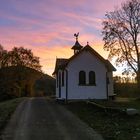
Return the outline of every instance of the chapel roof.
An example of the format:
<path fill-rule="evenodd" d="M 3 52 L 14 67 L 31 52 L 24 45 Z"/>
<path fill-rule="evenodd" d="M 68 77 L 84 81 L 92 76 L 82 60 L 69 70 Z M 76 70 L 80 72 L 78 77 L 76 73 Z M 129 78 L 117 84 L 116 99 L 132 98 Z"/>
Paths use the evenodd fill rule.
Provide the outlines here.
<path fill-rule="evenodd" d="M 83 48 L 83 47 L 78 41 L 77 39 L 74 45 L 71 49 L 75 50 L 79 50 Z"/>
<path fill-rule="evenodd" d="M 101 62 L 103 62 L 108 70 L 109 71 L 116 71 L 116 69 L 109 61 L 109 60 L 104 59 L 101 55 L 94 50 L 91 46 L 89 46 L 88 42 L 87 45 L 83 48 L 77 53 L 73 55 L 73 56 L 68 59 L 60 59 L 62 58 L 56 59 L 55 71 L 54 69 L 53 75 L 60 69 L 64 69 L 69 63 L 70 62 L 78 56 L 80 55 L 78 54 L 80 54 L 84 51 L 88 51 L 93 55 L 97 57 Z"/>
<path fill-rule="evenodd" d="M 60 69 L 63 69 L 67 63 L 68 61 L 68 59 L 61 58 L 57 58 L 56 60 L 55 69 L 52 75 L 54 75 L 56 73 L 58 73 L 56 72 Z"/>

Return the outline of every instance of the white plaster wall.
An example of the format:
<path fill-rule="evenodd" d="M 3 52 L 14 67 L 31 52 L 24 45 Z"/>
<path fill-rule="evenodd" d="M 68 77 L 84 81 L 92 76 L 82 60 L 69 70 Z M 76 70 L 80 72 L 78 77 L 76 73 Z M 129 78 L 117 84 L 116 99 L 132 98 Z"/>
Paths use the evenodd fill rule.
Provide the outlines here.
<path fill-rule="evenodd" d="M 64 99 L 66 98 L 66 72 L 64 70 L 64 86 L 61 85 L 61 98 Z M 61 72 L 62 72 L 62 71 L 61 70 Z M 62 77 L 61 76 L 61 78 L 62 78 Z"/>
<path fill-rule="evenodd" d="M 66 98 L 66 72 L 64 71 L 64 86 L 62 86 L 62 70 L 59 70 L 58 73 L 61 73 L 61 96 L 60 99 L 63 99 Z M 56 97 L 59 98 L 59 76 L 58 76 L 58 87 L 57 87 L 57 77 L 56 77 Z M 59 74 L 58 74 L 59 75 Z"/>
<path fill-rule="evenodd" d="M 114 94 L 113 81 L 113 73 L 112 72 L 108 72 L 109 83 L 108 86 L 108 94 L 109 96 Z"/>
<path fill-rule="evenodd" d="M 96 57 L 91 54 L 90 52 L 86 51 L 84 51 L 70 62 L 67 67 L 68 73 L 68 99 L 102 99 L 106 99 L 107 98 L 106 81 L 106 72 L 107 72 L 106 68 L 102 62 Z M 96 75 L 96 86 L 79 86 L 79 71 L 81 71 L 82 70 L 86 72 L 86 82 L 88 85 L 88 75 L 89 71 L 94 71 Z"/>

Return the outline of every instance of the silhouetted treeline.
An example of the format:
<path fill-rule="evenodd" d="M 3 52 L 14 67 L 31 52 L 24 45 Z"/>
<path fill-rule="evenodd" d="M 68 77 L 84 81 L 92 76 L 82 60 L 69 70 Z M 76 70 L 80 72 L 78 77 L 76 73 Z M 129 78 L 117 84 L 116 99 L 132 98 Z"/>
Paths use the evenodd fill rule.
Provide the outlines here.
<path fill-rule="evenodd" d="M 21 47 L 15 47 L 10 51 L 5 50 L 3 46 L 1 44 L 0 46 L 0 68 L 11 66 L 24 66 L 32 68 L 36 70 L 41 71 L 41 66 L 39 61 L 39 57 L 34 56 L 32 51 L 29 49 L 28 49 Z"/>
<path fill-rule="evenodd" d="M 118 97 L 130 97 L 135 98 L 140 97 L 140 90 L 138 90 L 137 85 L 136 83 L 114 83 L 114 93 L 116 93 Z"/>
<path fill-rule="evenodd" d="M 28 96 L 32 97 L 35 96 L 43 96 L 51 94 L 54 94 L 55 86 L 55 79 L 48 75 L 31 68 L 23 66 L 8 66 L 10 67 L 5 67 L 0 69 L 0 101 L 1 101 L 17 97 Z M 43 80 L 43 81 L 41 80 L 42 78 Z"/>
<path fill-rule="evenodd" d="M 114 93 L 118 95 L 116 96 L 123 97 L 140 97 L 140 89 L 137 88 L 137 84 L 136 79 L 135 77 L 127 77 L 115 76 L 114 79 Z"/>
<path fill-rule="evenodd" d="M 136 83 L 137 82 L 136 77 L 132 77 L 124 76 L 125 77 L 120 76 L 116 76 L 114 77 L 113 78 L 114 82 L 117 83 Z"/>
<path fill-rule="evenodd" d="M 50 76 L 41 72 L 41 66 L 39 61 L 39 57 L 34 56 L 33 52 L 29 49 L 28 49 L 21 47 L 15 47 L 10 51 L 5 50 L 3 46 L 1 44 L 0 46 L 0 101 L 1 101 L 17 97 L 28 96 L 38 96 L 54 94 L 55 86 L 55 79 Z"/>

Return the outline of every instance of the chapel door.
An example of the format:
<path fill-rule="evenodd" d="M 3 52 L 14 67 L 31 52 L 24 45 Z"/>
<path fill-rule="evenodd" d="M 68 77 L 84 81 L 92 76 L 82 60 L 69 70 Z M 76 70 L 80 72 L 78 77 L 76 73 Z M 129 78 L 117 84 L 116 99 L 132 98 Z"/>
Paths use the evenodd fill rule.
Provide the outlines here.
<path fill-rule="evenodd" d="M 61 98 L 61 73 L 59 71 L 59 98 Z"/>

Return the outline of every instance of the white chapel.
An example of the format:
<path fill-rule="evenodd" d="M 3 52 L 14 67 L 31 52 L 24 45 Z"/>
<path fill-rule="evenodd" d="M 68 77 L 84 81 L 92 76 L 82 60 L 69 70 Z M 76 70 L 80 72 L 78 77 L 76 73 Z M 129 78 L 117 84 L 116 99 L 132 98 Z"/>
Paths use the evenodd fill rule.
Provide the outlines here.
<path fill-rule="evenodd" d="M 85 47 L 81 46 L 78 40 L 78 34 L 75 34 L 76 38 L 76 41 L 74 45 L 71 49 L 75 50 L 73 56 L 67 59 L 59 58 L 56 59 L 55 69 L 53 73 L 53 74 L 56 78 L 56 98 L 61 100 L 66 100 L 83 99 L 108 99 L 114 95 L 113 90 L 113 71 L 117 71 L 114 67 L 109 61 L 105 59 L 91 47 L 88 43 Z"/>

